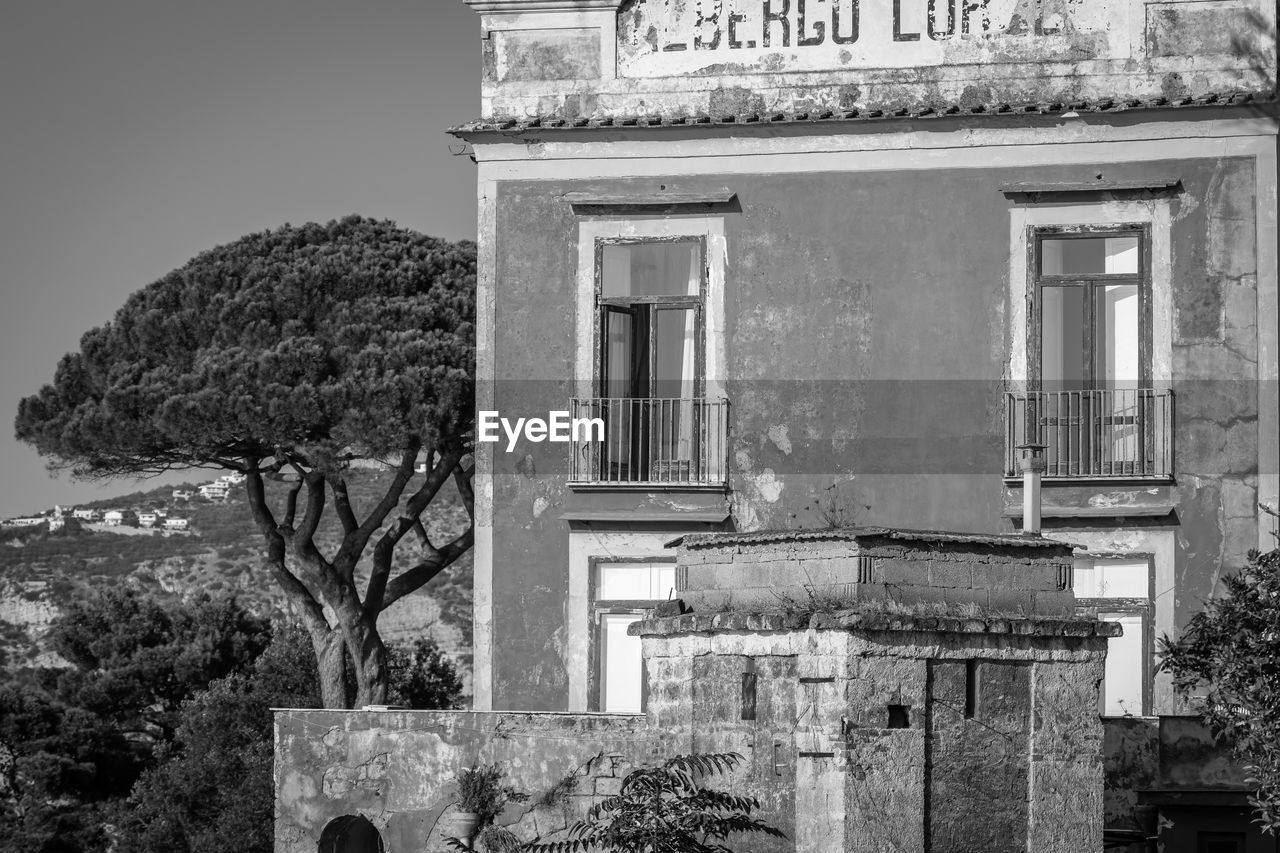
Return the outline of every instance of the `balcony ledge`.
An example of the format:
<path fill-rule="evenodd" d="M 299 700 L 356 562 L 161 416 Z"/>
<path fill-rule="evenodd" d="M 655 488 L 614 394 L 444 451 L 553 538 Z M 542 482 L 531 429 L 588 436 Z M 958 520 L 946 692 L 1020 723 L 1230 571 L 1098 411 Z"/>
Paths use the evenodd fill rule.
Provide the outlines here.
<path fill-rule="evenodd" d="M 1042 518 L 1103 518 L 1148 517 L 1156 518 L 1165 517 L 1174 513 L 1176 506 L 1169 504 L 1159 505 L 1129 505 L 1074 507 L 1048 506 L 1042 508 L 1041 513 Z M 1009 507 L 1002 512 L 1002 518 L 1023 518 L 1023 507 Z"/>

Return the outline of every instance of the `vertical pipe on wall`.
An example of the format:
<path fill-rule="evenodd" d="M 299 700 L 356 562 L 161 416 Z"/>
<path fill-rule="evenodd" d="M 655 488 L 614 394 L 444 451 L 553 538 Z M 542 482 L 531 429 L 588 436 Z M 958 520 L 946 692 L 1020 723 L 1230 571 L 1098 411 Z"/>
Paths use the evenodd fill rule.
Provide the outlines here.
<path fill-rule="evenodd" d="M 1021 453 L 1021 467 L 1023 475 L 1023 533 L 1027 535 L 1039 535 L 1041 531 L 1041 476 L 1046 467 L 1044 455 L 1045 445 L 1033 443 L 1018 446 Z"/>

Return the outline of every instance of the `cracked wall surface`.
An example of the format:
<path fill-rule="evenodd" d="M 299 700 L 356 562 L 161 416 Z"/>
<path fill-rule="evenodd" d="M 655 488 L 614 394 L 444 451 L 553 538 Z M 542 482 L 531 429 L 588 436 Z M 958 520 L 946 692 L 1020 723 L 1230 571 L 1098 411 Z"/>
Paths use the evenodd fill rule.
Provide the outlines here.
<path fill-rule="evenodd" d="M 1271 91 L 1275 77 L 1274 7 L 1260 0 L 1094 0 L 729 0 L 618 0 L 592 3 L 467 0 L 482 11 L 485 50 L 484 117 L 606 117 L 787 112 L 1086 100 L 1104 98 L 1149 98 L 1232 91 Z"/>
<path fill-rule="evenodd" d="M 674 184 L 693 192 L 731 187 L 742 210 L 725 214 L 724 390 L 732 405 L 728 495 L 663 491 L 576 493 L 567 487 L 564 445 L 523 443 L 512 453 L 493 453 L 494 706 L 563 711 L 569 706 L 563 632 L 570 566 L 567 515 L 588 509 L 644 519 L 720 508 L 737 530 L 823 526 L 834 508 L 844 523 L 993 532 L 1013 529 L 1009 514 L 1021 505 L 1020 489 L 1003 485 L 1004 410 L 1014 306 L 1008 293 L 1011 201 L 998 188 L 1016 182 L 1071 182 L 1104 174 L 1113 181 L 1181 179 L 1172 206 L 1170 294 L 1172 304 L 1171 355 L 1177 406 L 1174 462 L 1177 484 L 1046 485 L 1044 504 L 1061 510 L 1115 508 L 1117 517 L 1144 507 L 1176 507 L 1176 517 L 1086 522 L 1123 535 L 1153 525 L 1177 531 L 1175 615 L 1169 625 L 1183 623 L 1213 589 L 1224 567 L 1238 566 L 1257 541 L 1259 352 L 1255 172 L 1250 158 L 1225 157 L 1017 168 L 985 168 L 721 175 L 569 181 L 503 181 L 496 190 L 495 407 L 517 417 L 563 408 L 579 388 L 572 377 L 581 334 L 571 310 L 577 295 L 577 222 L 565 193 L 628 194 Z M 1070 519 L 1049 520 L 1070 541 Z"/>
<path fill-rule="evenodd" d="M 312 853 L 329 822 L 348 815 L 362 815 L 379 830 L 388 853 L 428 853 L 443 850 L 456 808 L 452 778 L 460 767 L 497 761 L 531 801 L 509 805 L 496 822 L 524 840 L 557 838 L 601 798 L 616 794 L 627 771 L 675 754 L 736 752 L 745 759 L 732 773 L 714 778 L 715 786 L 760 800 L 759 817 L 787 832 L 786 840 L 750 836 L 731 839 L 738 853 L 823 853 L 984 849 L 1072 853 L 1101 847 L 1102 730 L 1096 712 L 1107 626 L 1087 621 L 993 621 L 845 614 L 737 614 L 652 620 L 641 625 L 650 700 L 645 716 L 444 712 L 369 712 L 284 710 L 276 712 L 276 853 Z M 978 678 L 974 710 L 965 711 L 965 673 L 971 668 Z M 947 794 L 975 775 L 985 780 L 961 798 Z M 743 672 L 756 676 L 750 696 L 743 690 Z M 548 805 L 546 796 L 557 787 L 567 790 Z"/>

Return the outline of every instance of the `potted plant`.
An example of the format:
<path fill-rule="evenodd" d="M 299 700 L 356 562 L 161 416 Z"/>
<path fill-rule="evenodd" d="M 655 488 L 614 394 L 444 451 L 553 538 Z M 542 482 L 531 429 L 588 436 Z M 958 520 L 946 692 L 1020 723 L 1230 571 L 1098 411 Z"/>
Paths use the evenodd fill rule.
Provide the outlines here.
<path fill-rule="evenodd" d="M 508 802 L 522 802 L 528 799 L 528 795 L 505 783 L 505 772 L 499 764 L 489 764 L 460 769 L 455 778 L 458 789 L 458 811 L 455 816 L 454 827 L 457 837 L 468 842 L 473 839 L 479 830 L 491 824 Z"/>

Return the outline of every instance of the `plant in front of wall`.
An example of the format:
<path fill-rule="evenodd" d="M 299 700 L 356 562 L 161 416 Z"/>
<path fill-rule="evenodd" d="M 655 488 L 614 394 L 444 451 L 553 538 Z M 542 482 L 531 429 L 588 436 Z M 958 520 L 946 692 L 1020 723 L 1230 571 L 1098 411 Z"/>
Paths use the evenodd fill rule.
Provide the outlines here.
<path fill-rule="evenodd" d="M 519 791 L 506 782 L 506 772 L 498 763 L 462 768 L 454 778 L 458 788 L 458 813 L 455 823 L 455 829 L 460 837 L 468 842 L 475 837 L 477 831 L 489 827 L 509 802 L 523 802 L 529 800 L 529 795 Z M 457 838 L 452 838 L 447 841 L 453 849 L 470 849 Z"/>
<path fill-rule="evenodd" d="M 554 807 L 562 802 L 577 789 L 579 778 L 576 771 L 570 771 L 550 788 L 537 800 L 536 805 L 547 808 Z"/>
<path fill-rule="evenodd" d="M 591 808 L 586 819 L 573 824 L 564 840 L 530 842 L 523 847 L 527 853 L 574 853 L 597 850 L 621 853 L 732 853 L 723 843 L 732 834 L 761 834 L 784 839 L 786 834 L 751 815 L 760 806 L 757 800 L 703 786 L 706 776 L 730 772 L 744 759 L 736 753 L 676 756 L 657 766 L 636 769 L 624 777 L 618 795 L 608 797 Z"/>
<path fill-rule="evenodd" d="M 853 476 L 843 480 L 838 479 L 824 488 L 821 494 L 813 498 L 797 512 L 789 514 L 791 525 L 798 529 L 824 529 L 831 530 L 856 526 L 864 512 L 870 512 L 871 504 L 859 504 L 854 488 Z"/>

